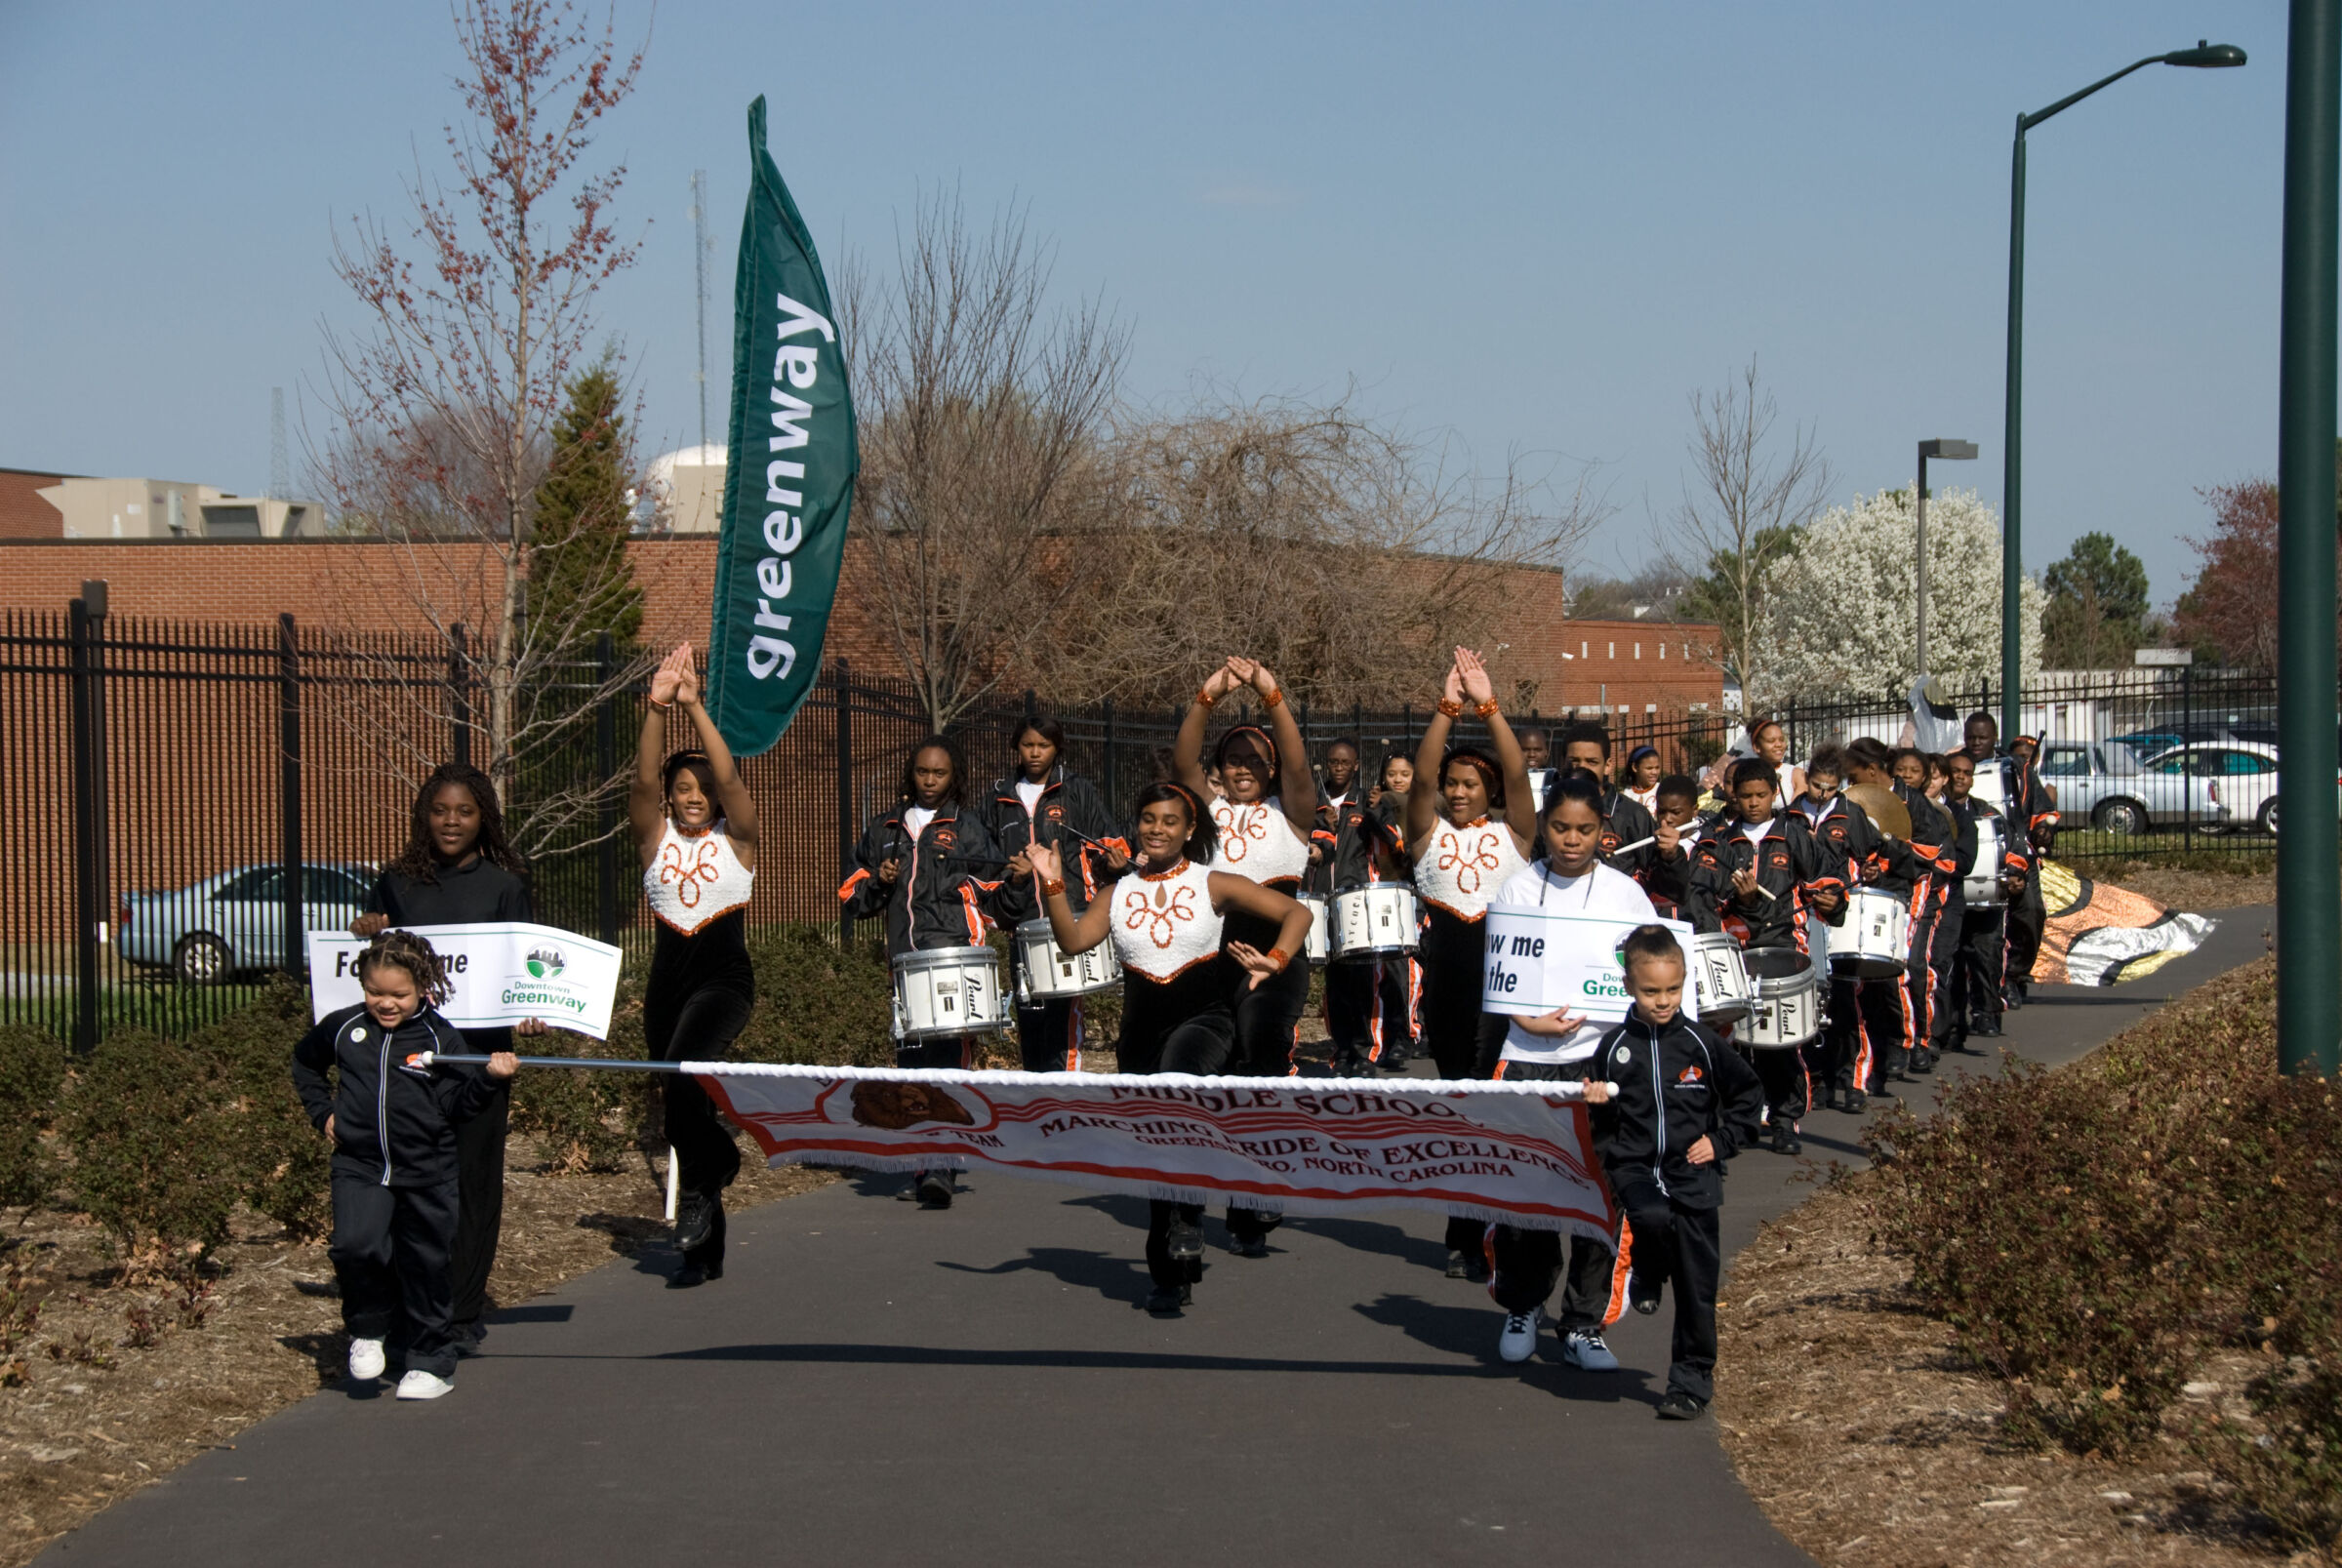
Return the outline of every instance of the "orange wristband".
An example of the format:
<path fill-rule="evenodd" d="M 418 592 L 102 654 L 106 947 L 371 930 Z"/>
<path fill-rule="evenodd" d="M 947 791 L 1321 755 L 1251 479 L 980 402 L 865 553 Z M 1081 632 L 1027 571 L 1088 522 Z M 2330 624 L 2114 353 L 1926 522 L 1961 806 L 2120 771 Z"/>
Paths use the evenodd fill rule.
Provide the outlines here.
<path fill-rule="evenodd" d="M 1272 691 L 1263 699 L 1263 707 L 1268 708 L 1272 708 L 1284 703 L 1284 696 L 1281 687 Z"/>
<path fill-rule="evenodd" d="M 1495 715 L 1500 709 L 1500 703 L 1493 698 L 1485 702 L 1475 704 L 1475 711 L 1480 717 L 1485 718 Z"/>
<path fill-rule="evenodd" d="M 1041 884 L 1041 891 L 1044 898 L 1065 895 L 1067 884 L 1062 880 L 1054 880 L 1044 879 Z"/>
<path fill-rule="evenodd" d="M 1460 716 L 1463 709 L 1462 703 L 1442 698 L 1436 704 L 1439 712 L 1450 719 Z"/>
<path fill-rule="evenodd" d="M 1274 965 L 1278 971 L 1282 971 L 1289 965 L 1290 957 L 1281 947 L 1272 947 L 1266 955 Z"/>
<path fill-rule="evenodd" d="M 1218 699 L 1210 694 L 1207 689 L 1199 688 L 1195 701 L 1197 704 L 1209 709 L 1215 706 Z"/>

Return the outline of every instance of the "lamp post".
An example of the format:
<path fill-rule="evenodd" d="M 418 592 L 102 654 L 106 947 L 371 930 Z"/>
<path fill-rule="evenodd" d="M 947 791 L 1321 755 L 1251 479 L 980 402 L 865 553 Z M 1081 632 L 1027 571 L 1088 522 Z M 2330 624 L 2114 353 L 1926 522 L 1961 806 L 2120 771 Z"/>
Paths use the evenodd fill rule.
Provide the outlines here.
<path fill-rule="evenodd" d="M 2242 49 L 2201 41 L 2196 48 L 2146 58 L 2038 111 L 2017 116 L 2012 157 L 2012 187 L 2007 331 L 2003 501 L 2004 531 L 2002 600 L 2002 735 L 2012 737 L 2019 731 L 2020 659 L 2019 614 L 2021 574 L 2021 371 L 2026 131 L 2133 72 L 2156 63 L 2196 68 L 2241 66 L 2247 61 Z"/>
<path fill-rule="evenodd" d="M 1973 442 L 1938 438 L 1918 443 L 1918 455 L 1916 552 L 1917 556 L 1917 656 L 1916 676 L 1923 677 L 1927 674 L 1926 621 L 1927 569 L 1924 527 L 1927 497 L 1927 462 L 1932 458 L 1944 461 L 1969 461 L 1978 457 L 1978 449 Z"/>
<path fill-rule="evenodd" d="M 2279 701 L 2280 800 L 2285 847 L 2278 859 L 2278 1055 L 2281 1072 L 2332 1074 L 2342 1069 L 2335 1014 L 2342 997 L 2334 954 L 2342 941 L 2342 896 L 2334 872 L 2338 839 L 2335 801 L 2323 780 L 2336 776 L 2335 477 L 2338 232 L 2338 122 L 2342 122 L 2342 4 L 2335 0 L 2292 0 L 2288 36 L 2281 292 L 2279 503 Z"/>

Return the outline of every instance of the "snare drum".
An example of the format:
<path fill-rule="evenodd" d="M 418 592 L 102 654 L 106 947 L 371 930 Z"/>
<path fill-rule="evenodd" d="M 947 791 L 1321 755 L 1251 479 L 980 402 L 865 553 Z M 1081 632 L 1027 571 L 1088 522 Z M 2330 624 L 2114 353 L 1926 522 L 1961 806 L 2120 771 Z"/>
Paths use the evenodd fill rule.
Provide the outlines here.
<path fill-rule="evenodd" d="M 1751 999 L 1750 980 L 1739 944 L 1726 933 L 1715 932 L 1696 935 L 1690 945 L 1690 971 L 1698 1019 L 1704 1023 L 1726 1024 L 1747 1016 Z"/>
<path fill-rule="evenodd" d="M 1107 989 L 1120 983 L 1121 967 L 1110 941 L 1104 941 L 1081 954 L 1067 955 L 1058 947 L 1049 919 L 1043 918 L 1020 923 L 1015 930 L 1021 1000 L 1028 1004 L 1078 997 Z"/>
<path fill-rule="evenodd" d="M 1405 882 L 1390 882 L 1351 888 L 1336 895 L 1331 905 L 1330 938 L 1334 962 L 1368 959 L 1415 952 L 1418 943 L 1418 910 L 1416 890 Z"/>
<path fill-rule="evenodd" d="M 1754 996 L 1745 1022 L 1735 1029 L 1735 1038 L 1757 1050 L 1794 1048 L 1805 1044 L 1820 1032 L 1822 1022 L 1820 976 L 1808 958 L 1796 950 L 1765 948 L 1747 952 L 1746 963 L 1753 979 Z"/>
<path fill-rule="evenodd" d="M 1962 882 L 1963 899 L 1969 908 L 1998 908 L 2005 903 L 2005 896 L 2000 879 L 2004 853 L 1999 824 L 1996 819 L 1979 817 L 1975 824 L 1977 846 L 1972 871 Z"/>
<path fill-rule="evenodd" d="M 1311 913 L 1311 925 L 1305 945 L 1305 955 L 1312 966 L 1320 967 L 1328 962 L 1330 954 L 1330 902 L 1322 895 L 1303 893 L 1295 895 L 1296 899 Z"/>
<path fill-rule="evenodd" d="M 1009 1021 L 999 977 L 997 956 L 990 947 L 978 945 L 908 951 L 893 959 L 894 1004 L 897 1038 L 905 1041 L 1004 1029 Z"/>
<path fill-rule="evenodd" d="M 1849 892 L 1845 918 L 1830 943 L 1831 960 L 1837 968 L 1858 978 L 1876 979 L 1905 974 L 1910 945 L 1909 912 L 1902 896 L 1875 887 L 1860 887 Z"/>

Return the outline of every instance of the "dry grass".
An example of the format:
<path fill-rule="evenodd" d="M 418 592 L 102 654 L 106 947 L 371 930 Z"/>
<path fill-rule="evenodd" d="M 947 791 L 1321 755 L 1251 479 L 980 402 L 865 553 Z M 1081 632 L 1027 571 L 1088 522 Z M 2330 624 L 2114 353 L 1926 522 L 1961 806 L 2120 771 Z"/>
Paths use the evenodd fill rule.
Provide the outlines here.
<path fill-rule="evenodd" d="M 1999 1436 L 2002 1398 L 1997 1382 L 1960 1364 L 1949 1326 L 1925 1314 L 1908 1291 L 1909 1266 L 1873 1247 L 1858 1192 L 1827 1190 L 1765 1228 L 1733 1263 L 1725 1301 L 1719 1303 L 1717 1423 L 1740 1478 L 1777 1528 L 1820 1563 L 1903 1568 L 2098 1568 L 2102 1565 L 2185 1565 L 2189 1568 L 2267 1568 L 2273 1559 L 2224 1504 L 2221 1487 L 2169 1435 L 2125 1464 L 2014 1447 Z M 2204 1367 L 2198 1378 L 2229 1391 L 2241 1387 L 2250 1357 Z"/>
<path fill-rule="evenodd" d="M 129 1281 L 98 1229 L 77 1213 L 41 1209 L 0 1239 L 9 1262 L 26 1267 L 41 1305 L 38 1327 L 0 1361 L 25 1357 L 25 1384 L 0 1389 L 0 1568 L 20 1568 L 56 1538 L 121 1497 L 213 1447 L 232 1447 L 241 1429 L 341 1378 L 345 1347 L 323 1243 L 298 1241 L 250 1212 L 239 1213 L 207 1304 L 182 1315 L 180 1291 Z M 618 1175 L 550 1177 L 529 1169 L 533 1151 L 516 1138 L 507 1172 L 505 1216 L 492 1292 L 497 1304 L 514 1305 L 602 1264 L 633 1255 L 665 1232 L 661 1181 L 643 1169 Z M 732 1207 L 746 1207 L 809 1190 L 834 1178 L 797 1168 L 771 1170 L 751 1158 L 732 1192 Z"/>
<path fill-rule="evenodd" d="M 2212 868 L 2189 868 L 2144 864 L 2091 866 L 2086 873 L 2094 880 L 2107 882 L 2151 899 L 2174 910 L 2200 913 L 2246 905 L 2275 904 L 2276 896 L 2275 870 L 2236 871 Z"/>

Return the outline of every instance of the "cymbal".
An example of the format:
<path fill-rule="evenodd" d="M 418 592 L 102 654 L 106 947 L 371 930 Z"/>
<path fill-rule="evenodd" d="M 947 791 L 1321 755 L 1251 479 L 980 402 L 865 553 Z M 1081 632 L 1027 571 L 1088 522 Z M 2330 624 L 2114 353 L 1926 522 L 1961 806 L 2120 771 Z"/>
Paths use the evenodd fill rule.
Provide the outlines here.
<path fill-rule="evenodd" d="M 1848 787 L 1844 792 L 1847 799 L 1861 807 L 1878 830 L 1897 839 L 1908 840 L 1913 829 L 1908 808 L 1893 791 L 1882 786 L 1858 784 Z"/>

